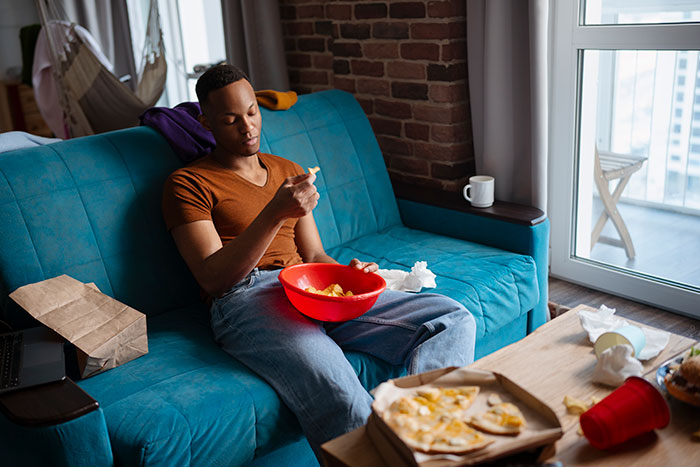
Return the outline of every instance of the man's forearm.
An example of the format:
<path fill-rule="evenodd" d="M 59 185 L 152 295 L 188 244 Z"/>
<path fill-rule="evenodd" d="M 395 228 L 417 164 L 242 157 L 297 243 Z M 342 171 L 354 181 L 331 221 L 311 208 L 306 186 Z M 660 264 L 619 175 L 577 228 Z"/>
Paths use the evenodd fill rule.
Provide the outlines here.
<path fill-rule="evenodd" d="M 205 259 L 205 275 L 207 279 L 207 286 L 203 286 L 207 292 L 216 297 L 221 295 L 248 275 L 258 263 L 283 224 L 285 219 L 275 219 L 264 209 L 241 235 L 230 241 L 222 248 Z"/>
<path fill-rule="evenodd" d="M 333 258 L 328 255 L 324 252 L 325 253 L 320 253 L 315 255 L 307 261 L 304 262 L 325 263 L 338 264 L 338 262 Z"/>

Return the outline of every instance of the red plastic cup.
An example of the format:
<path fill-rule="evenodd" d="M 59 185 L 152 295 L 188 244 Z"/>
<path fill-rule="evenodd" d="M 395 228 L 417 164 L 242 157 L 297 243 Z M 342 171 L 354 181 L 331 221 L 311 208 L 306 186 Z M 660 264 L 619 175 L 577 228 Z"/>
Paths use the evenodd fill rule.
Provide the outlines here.
<path fill-rule="evenodd" d="M 670 414 L 668 406 L 663 396 L 652 384 L 642 378 L 633 376 L 626 379 L 623 384 L 609 395 L 580 416 L 580 424 L 584 434 L 592 446 L 598 449 L 605 449 L 621 443 L 638 435 L 660 428 L 666 427 L 670 421 Z"/>

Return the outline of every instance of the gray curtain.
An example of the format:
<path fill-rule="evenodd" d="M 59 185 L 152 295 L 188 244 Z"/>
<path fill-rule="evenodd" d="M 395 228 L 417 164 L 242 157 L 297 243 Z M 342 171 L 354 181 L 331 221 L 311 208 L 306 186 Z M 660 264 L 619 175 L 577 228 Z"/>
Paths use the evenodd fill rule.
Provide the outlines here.
<path fill-rule="evenodd" d="M 548 54 L 549 0 L 467 0 L 467 35 L 469 84 L 477 174 L 495 176 L 495 197 L 499 200 L 534 206 L 546 212 L 547 199 L 548 109 Z"/>
<path fill-rule="evenodd" d="M 113 65 L 114 74 L 120 78 L 129 74 L 132 78 L 128 83 L 134 89 L 136 76 L 136 69 L 131 40 L 127 7 L 125 0 L 96 1 L 92 0 L 58 0 L 68 18 L 87 29 L 100 45 L 103 53 Z"/>
<path fill-rule="evenodd" d="M 275 0 L 221 0 L 226 44 L 227 61 L 237 66 L 247 73 L 255 90 L 272 89 L 280 91 L 289 91 L 289 81 L 283 45 L 281 25 L 279 11 L 279 2 Z"/>

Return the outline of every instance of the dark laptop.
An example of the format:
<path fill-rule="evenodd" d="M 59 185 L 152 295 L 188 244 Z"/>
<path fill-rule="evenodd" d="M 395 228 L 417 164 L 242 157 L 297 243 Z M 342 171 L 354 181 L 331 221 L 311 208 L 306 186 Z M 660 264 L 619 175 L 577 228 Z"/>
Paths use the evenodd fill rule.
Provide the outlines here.
<path fill-rule="evenodd" d="M 8 333 L 0 334 L 0 394 L 9 391 L 56 381 L 63 380 L 66 376 L 65 359 L 63 349 L 64 339 L 49 328 L 42 326 Z"/>

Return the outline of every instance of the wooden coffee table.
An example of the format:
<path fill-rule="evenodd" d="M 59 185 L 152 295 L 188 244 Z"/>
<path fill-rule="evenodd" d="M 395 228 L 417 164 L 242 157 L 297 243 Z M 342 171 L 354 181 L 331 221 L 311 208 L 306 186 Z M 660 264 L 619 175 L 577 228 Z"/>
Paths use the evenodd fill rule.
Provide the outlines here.
<path fill-rule="evenodd" d="M 590 382 L 596 362 L 593 347 L 579 322 L 578 311 L 589 307 L 579 306 L 545 324 L 530 335 L 475 362 L 471 367 L 500 372 L 548 404 L 558 416 L 565 434 L 556 444 L 556 452 L 550 460 L 562 462 L 564 466 L 578 465 L 603 466 L 645 465 L 656 466 L 700 466 L 700 443 L 691 441 L 691 434 L 700 428 L 700 409 L 679 402 L 667 396 L 671 410 L 671 423 L 667 428 L 643 435 L 614 448 L 603 451 L 592 448 L 584 437 L 578 434 L 578 416 L 568 414 L 562 402 L 565 394 L 589 402 L 592 396 L 603 398 L 614 389 Z M 385 466 L 362 427 L 322 445 L 327 466 Z M 688 338 L 672 334 L 667 347 L 654 359 L 644 362 L 644 378 L 655 381 L 656 369 L 667 360 L 683 352 L 696 342 Z"/>

